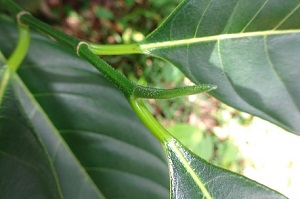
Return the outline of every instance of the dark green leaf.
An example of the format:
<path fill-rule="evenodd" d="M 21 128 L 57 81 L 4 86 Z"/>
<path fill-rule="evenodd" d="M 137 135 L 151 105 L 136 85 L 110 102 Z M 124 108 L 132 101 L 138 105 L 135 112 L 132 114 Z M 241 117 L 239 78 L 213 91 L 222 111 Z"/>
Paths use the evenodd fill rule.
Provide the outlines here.
<path fill-rule="evenodd" d="M 145 53 L 166 59 L 183 71 L 194 83 L 210 83 L 218 85 L 218 89 L 210 93 L 227 104 L 265 119 L 295 133 L 300 134 L 300 83 L 298 79 L 300 75 L 300 4 L 299 0 L 282 1 L 278 0 L 233 0 L 229 1 L 213 0 L 185 0 L 159 28 L 150 35 L 140 44 Z"/>
<path fill-rule="evenodd" d="M 168 153 L 172 187 L 172 199 L 196 199 L 200 198 L 233 199 L 237 198 L 240 199 L 274 199 L 287 198 L 282 195 L 258 183 L 234 173 L 228 171 L 217 167 L 207 162 L 203 159 L 197 156 L 183 146 L 177 140 L 173 140 L 167 144 L 166 147 Z"/>
<path fill-rule="evenodd" d="M 28 119 L 21 110 L 20 103 L 16 97 L 11 81 L 6 89 L 0 109 L 0 198 L 6 199 L 17 198 L 47 198 L 51 199 L 55 198 L 60 199 L 62 195 L 58 186 L 56 176 L 51 165 L 44 148 Z"/>
<path fill-rule="evenodd" d="M 65 142 L 60 135 L 57 129 L 53 125 L 49 118 L 45 114 L 42 109 L 36 101 L 20 79 L 16 78 L 16 87 L 22 107 L 24 111 L 30 119 L 33 126 L 36 132 L 46 149 L 47 153 L 46 157 L 51 160 L 51 167 L 54 167 L 55 173 L 54 175 L 58 178 L 57 186 L 59 186 L 62 192 L 64 198 L 73 198 L 77 197 L 82 198 L 105 198 L 101 193 L 96 187 L 90 178 L 74 156 Z"/>
<path fill-rule="evenodd" d="M 49 160 L 58 180 L 57 185 L 61 190 L 64 198 L 146 198 L 169 198 L 169 186 L 168 173 L 164 155 L 159 142 L 151 135 L 134 114 L 123 95 L 109 83 L 105 80 L 103 76 L 85 61 L 66 51 L 50 40 L 33 33 L 30 49 L 26 59 L 19 70 L 19 77 L 15 77 L 18 99 L 24 112 L 30 120 L 35 131 L 46 151 L 43 157 Z M 17 37 L 15 25 L 1 20 L 0 47 L 6 57 L 13 49 Z M 16 149 L 23 150 L 17 144 Z M 16 166 L 11 163 L 10 168 Z M 8 173 L 8 169 L 2 171 Z M 3 180 L 12 176 L 6 176 Z"/>

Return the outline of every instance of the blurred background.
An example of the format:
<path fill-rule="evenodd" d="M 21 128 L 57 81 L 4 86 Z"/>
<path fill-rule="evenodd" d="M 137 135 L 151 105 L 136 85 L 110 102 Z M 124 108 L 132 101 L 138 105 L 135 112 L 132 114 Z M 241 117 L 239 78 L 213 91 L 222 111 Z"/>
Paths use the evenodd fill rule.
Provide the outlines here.
<path fill-rule="evenodd" d="M 193 151 L 205 159 L 212 163 L 246 176 L 270 187 L 284 194 L 290 198 L 300 198 L 300 157 L 298 153 L 300 149 L 300 137 L 287 132 L 265 121 L 229 107 L 207 94 L 201 94 L 168 100 L 147 100 L 147 105 L 153 114 L 172 134 Z M 30 1 L 18 0 L 18 2 L 44 21 L 68 34 L 90 42 L 105 44 L 132 43 L 140 41 L 163 22 L 163 21 L 181 1 L 179 0 L 93 0 L 89 1 L 83 0 L 34 0 Z M 142 55 L 125 55 L 121 56 L 111 56 L 101 57 L 132 80 L 142 85 L 160 88 L 171 88 L 185 86 L 191 83 L 179 70 L 165 61 Z"/>

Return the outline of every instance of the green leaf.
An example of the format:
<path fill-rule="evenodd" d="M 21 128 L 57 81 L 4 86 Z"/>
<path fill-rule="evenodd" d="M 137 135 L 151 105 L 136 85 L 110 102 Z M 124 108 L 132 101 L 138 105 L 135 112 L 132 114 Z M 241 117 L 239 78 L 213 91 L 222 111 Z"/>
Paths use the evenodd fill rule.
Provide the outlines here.
<path fill-rule="evenodd" d="M 57 179 L 44 148 L 28 119 L 21 110 L 20 103 L 16 97 L 11 81 L 7 86 L 0 109 L 0 185 L 1 189 L 0 194 L 0 198 L 58 198 L 56 199 L 62 198 L 60 190 L 57 184 Z"/>
<path fill-rule="evenodd" d="M 55 185 L 62 192 L 62 198 L 150 198 L 169 198 L 169 183 L 168 172 L 164 154 L 160 144 L 141 123 L 134 114 L 123 95 L 116 89 L 97 71 L 85 61 L 62 48 L 55 43 L 33 32 L 29 52 L 18 72 L 18 76 L 14 79 L 16 98 L 21 104 L 17 109 L 27 117 L 36 137 L 38 137 L 41 145 L 45 148 L 44 152 L 41 156 L 48 161 L 47 166 L 51 168 L 53 172 L 44 173 L 55 179 Z M 15 45 L 18 36 L 14 24 L 0 19 L 0 49 L 7 58 Z M 6 168 L 0 170 L 7 175 L 1 175 L 1 181 L 20 181 L 20 176 L 9 175 L 11 169 L 16 167 L 14 162 L 1 161 L 0 165 L 9 164 Z M 28 144 L 25 139 L 23 145 L 17 144 L 13 146 L 17 151 L 24 151 L 27 155 L 31 156 L 28 150 L 23 146 Z M 8 196 L 15 188 L 12 184 L 8 189 L 0 191 L 5 197 L 0 198 L 13 198 Z M 6 111 L 0 115 L 8 118 L 11 108 L 4 103 L 0 108 Z M 50 182 L 34 181 L 45 188 Z M 16 118 L 16 122 L 25 125 L 23 121 Z M 21 126 L 14 126 L 18 131 L 22 131 Z M 30 195 L 22 195 L 23 198 L 31 198 Z M 32 190 L 39 191 L 39 187 L 33 187 Z M 55 196 L 50 198 L 60 198 Z"/>
<path fill-rule="evenodd" d="M 29 91 L 24 84 L 20 79 L 16 78 L 16 88 L 18 96 L 21 102 L 22 108 L 25 113 L 29 118 L 34 128 L 42 143 L 45 147 L 47 152 L 48 153 L 44 156 L 51 160 L 50 166 L 54 168 L 55 172 L 53 175 L 57 176 L 58 180 L 56 185 L 60 187 L 64 198 L 72 198 L 76 197 L 85 198 L 105 198 L 102 194 L 96 187 L 84 169 L 82 169 L 80 164 L 74 155 L 75 154 L 70 153 L 70 149 L 65 142 L 61 137 L 57 129 L 53 125 L 49 118 L 45 114 L 42 109 Z"/>
<path fill-rule="evenodd" d="M 224 198 L 237 198 L 242 199 L 257 198 L 262 199 L 273 198 L 271 199 L 287 198 L 282 195 L 258 183 L 234 173 L 215 166 L 207 162 L 203 159 L 197 156 L 183 146 L 175 138 L 165 145 L 168 153 L 172 186 L 171 199 L 180 199 L 187 198 L 191 199 L 206 198 L 208 199 L 213 198 L 223 199 Z"/>
<path fill-rule="evenodd" d="M 233 0 L 229 1 L 213 0 L 184 0 L 163 24 L 140 44 L 141 48 L 145 53 L 168 60 L 181 70 L 196 84 L 205 83 L 217 84 L 218 89 L 211 92 L 212 95 L 224 102 L 236 108 L 250 113 L 265 119 L 295 133 L 300 134 L 300 83 L 298 79 L 300 75 L 300 4 L 299 0 L 280 1 L 276 0 Z"/>

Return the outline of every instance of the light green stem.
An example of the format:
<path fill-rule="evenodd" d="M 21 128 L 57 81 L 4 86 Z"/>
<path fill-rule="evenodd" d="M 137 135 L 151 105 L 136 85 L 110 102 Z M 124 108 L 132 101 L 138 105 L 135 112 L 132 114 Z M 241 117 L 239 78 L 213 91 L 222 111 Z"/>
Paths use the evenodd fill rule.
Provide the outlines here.
<path fill-rule="evenodd" d="M 14 74 L 17 70 L 19 66 L 23 60 L 27 52 L 29 46 L 30 40 L 30 33 L 28 27 L 20 26 L 18 26 L 19 34 L 19 38 L 17 46 L 13 53 L 10 57 L 7 62 L 8 67 L 11 74 Z"/>
<path fill-rule="evenodd" d="M 143 99 L 137 99 L 133 97 L 129 97 L 128 100 L 132 108 L 140 119 L 145 125 L 152 133 L 161 143 L 165 144 L 171 141 L 172 137 L 173 138 L 171 134 L 156 120 L 149 111 L 142 100 Z"/>
<path fill-rule="evenodd" d="M 89 43 L 90 50 L 95 54 L 98 55 L 114 55 L 133 54 L 138 54 L 142 53 L 142 51 L 139 44 L 127 44 L 109 45 L 104 45 Z"/>
<path fill-rule="evenodd" d="M 18 26 L 19 36 L 18 42 L 16 47 L 14 51 L 7 61 L 6 62 L 3 69 L 4 69 L 3 72 L 0 77 L 0 105 L 1 103 L 7 86 L 10 81 L 17 70 L 19 66 L 23 60 L 27 52 L 29 46 L 30 40 L 30 35 L 28 27 L 22 26 Z"/>

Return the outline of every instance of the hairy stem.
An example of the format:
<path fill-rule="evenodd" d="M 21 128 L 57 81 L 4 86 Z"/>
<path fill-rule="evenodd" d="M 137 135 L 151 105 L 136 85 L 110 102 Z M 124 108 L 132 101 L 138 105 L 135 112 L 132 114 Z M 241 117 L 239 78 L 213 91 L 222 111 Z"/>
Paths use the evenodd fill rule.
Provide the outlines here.
<path fill-rule="evenodd" d="M 216 89 L 216 85 L 206 84 L 200 84 L 202 85 L 188 86 L 179 88 L 169 89 L 160 89 L 148 87 L 144 87 L 137 85 L 134 90 L 132 94 L 134 96 L 140 98 L 144 98 L 163 99 L 168 99 L 183 96 L 197 94 L 204 92 L 207 92 Z"/>
<path fill-rule="evenodd" d="M 135 84 L 129 80 L 122 74 L 119 72 L 115 70 L 108 64 L 103 60 L 98 58 L 89 48 L 89 46 L 84 44 L 79 47 L 78 54 L 82 57 L 86 59 L 88 61 L 95 67 L 108 79 L 127 96 L 131 95 L 132 91 L 134 90 Z"/>

